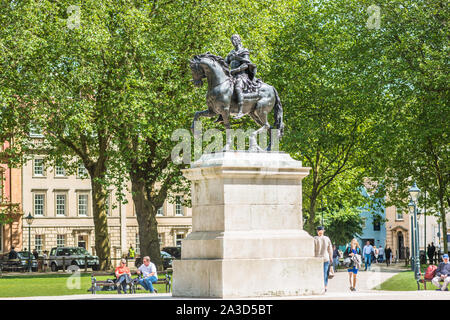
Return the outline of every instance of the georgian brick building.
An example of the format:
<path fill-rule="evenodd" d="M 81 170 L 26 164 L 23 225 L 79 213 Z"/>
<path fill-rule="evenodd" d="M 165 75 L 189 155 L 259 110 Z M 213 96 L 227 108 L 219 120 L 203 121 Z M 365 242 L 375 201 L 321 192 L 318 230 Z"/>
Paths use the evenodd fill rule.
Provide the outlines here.
<path fill-rule="evenodd" d="M 6 164 L 8 159 L 4 156 L 2 158 L 2 151 L 9 147 L 9 142 L 6 142 L 0 145 L 0 213 L 3 214 L 6 219 L 3 224 L 0 224 L 0 253 L 10 252 L 11 246 L 15 246 L 16 250 L 18 251 L 23 249 L 22 242 L 22 215 L 23 217 L 21 202 L 22 197 L 21 174 L 21 168 L 11 168 Z"/>

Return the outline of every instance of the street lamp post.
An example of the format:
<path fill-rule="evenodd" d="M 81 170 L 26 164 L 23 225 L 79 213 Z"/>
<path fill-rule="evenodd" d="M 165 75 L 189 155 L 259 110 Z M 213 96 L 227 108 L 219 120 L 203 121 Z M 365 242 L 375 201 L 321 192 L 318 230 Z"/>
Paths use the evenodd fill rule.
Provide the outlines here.
<path fill-rule="evenodd" d="M 28 271 L 30 272 L 32 271 L 32 267 L 31 248 L 31 225 L 34 219 L 30 212 L 29 215 L 24 219 L 27 221 L 29 229 L 28 240 L 28 249 L 29 253 L 28 262 Z"/>
<path fill-rule="evenodd" d="M 418 239 L 419 235 L 418 233 L 417 210 L 417 201 L 420 194 L 420 190 L 417 186 L 415 181 L 413 185 L 409 190 L 410 196 L 411 196 L 411 200 L 409 204 L 409 209 L 410 213 L 414 214 L 414 218 L 415 234 L 414 236 L 415 240 L 414 245 L 415 243 L 415 277 L 417 281 L 419 280 L 420 276 L 420 264 L 419 249 L 418 247 L 419 243 Z"/>
<path fill-rule="evenodd" d="M 411 227 L 410 231 L 411 235 L 411 253 L 410 251 L 411 259 L 411 270 L 414 271 L 415 265 L 415 229 L 414 225 L 413 214 L 410 214 Z"/>

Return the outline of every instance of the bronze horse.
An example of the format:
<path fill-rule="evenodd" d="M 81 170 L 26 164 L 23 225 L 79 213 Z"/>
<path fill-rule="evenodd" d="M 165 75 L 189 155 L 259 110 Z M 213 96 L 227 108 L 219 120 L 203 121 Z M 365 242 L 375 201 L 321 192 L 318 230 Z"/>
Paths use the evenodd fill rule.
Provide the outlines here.
<path fill-rule="evenodd" d="M 225 128 L 230 130 L 230 116 L 238 113 L 238 106 L 235 98 L 233 95 L 234 88 L 233 81 L 229 68 L 223 58 L 208 53 L 200 55 L 194 56 L 190 63 L 194 85 L 200 88 L 203 84 L 202 79 L 206 78 L 208 82 L 208 91 L 206 97 L 207 109 L 195 113 L 191 129 L 193 129 L 195 123 L 199 117 L 212 117 L 220 115 L 222 117 Z M 249 93 L 244 95 L 243 108 L 243 113 L 250 116 L 261 128 L 253 132 L 250 136 L 249 151 L 263 151 L 256 142 L 256 136 L 265 130 L 268 131 L 272 128 L 268 122 L 268 115 L 273 109 L 275 122 L 273 127 L 277 129 L 278 134 L 278 138 L 281 138 L 284 129 L 282 105 L 276 89 L 268 84 L 262 83 L 257 93 Z M 232 141 L 230 136 L 227 135 L 224 151 L 230 150 Z M 271 149 L 270 142 L 267 150 Z"/>

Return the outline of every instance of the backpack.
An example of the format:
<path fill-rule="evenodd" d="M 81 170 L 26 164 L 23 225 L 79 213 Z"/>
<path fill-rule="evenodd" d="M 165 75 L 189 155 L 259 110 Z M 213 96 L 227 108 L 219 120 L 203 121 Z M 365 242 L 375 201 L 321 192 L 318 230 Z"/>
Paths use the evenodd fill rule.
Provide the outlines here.
<path fill-rule="evenodd" d="M 428 280 L 432 280 L 435 276 L 436 270 L 437 270 L 437 266 L 435 265 L 429 265 L 426 270 L 425 272 L 424 279 Z"/>

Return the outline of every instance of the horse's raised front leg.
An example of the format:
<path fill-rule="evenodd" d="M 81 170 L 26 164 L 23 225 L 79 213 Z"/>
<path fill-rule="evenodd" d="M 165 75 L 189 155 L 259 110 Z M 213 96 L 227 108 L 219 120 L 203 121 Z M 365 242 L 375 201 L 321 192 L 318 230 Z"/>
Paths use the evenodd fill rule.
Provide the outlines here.
<path fill-rule="evenodd" d="M 262 127 L 251 134 L 249 138 L 249 151 L 254 152 L 259 152 L 266 151 L 263 149 L 257 144 L 256 139 L 257 135 L 264 131 L 266 131 L 270 129 L 270 125 L 268 122 L 267 112 L 258 112 L 258 115 L 255 117 L 251 116 L 258 124 L 262 125 Z M 261 121 L 259 121 L 255 120 L 257 119 Z"/>
<path fill-rule="evenodd" d="M 227 151 L 231 150 L 231 134 L 229 133 L 230 127 L 231 129 L 230 120 L 230 107 L 228 106 L 224 108 L 224 111 L 222 115 L 223 119 L 223 121 L 226 131 L 226 142 L 225 146 L 222 151 Z"/>
<path fill-rule="evenodd" d="M 207 110 L 199 111 L 195 112 L 193 120 L 191 127 L 191 131 L 194 132 L 195 126 L 195 122 L 201 117 L 212 117 L 216 115 L 216 114 L 208 109 Z"/>

